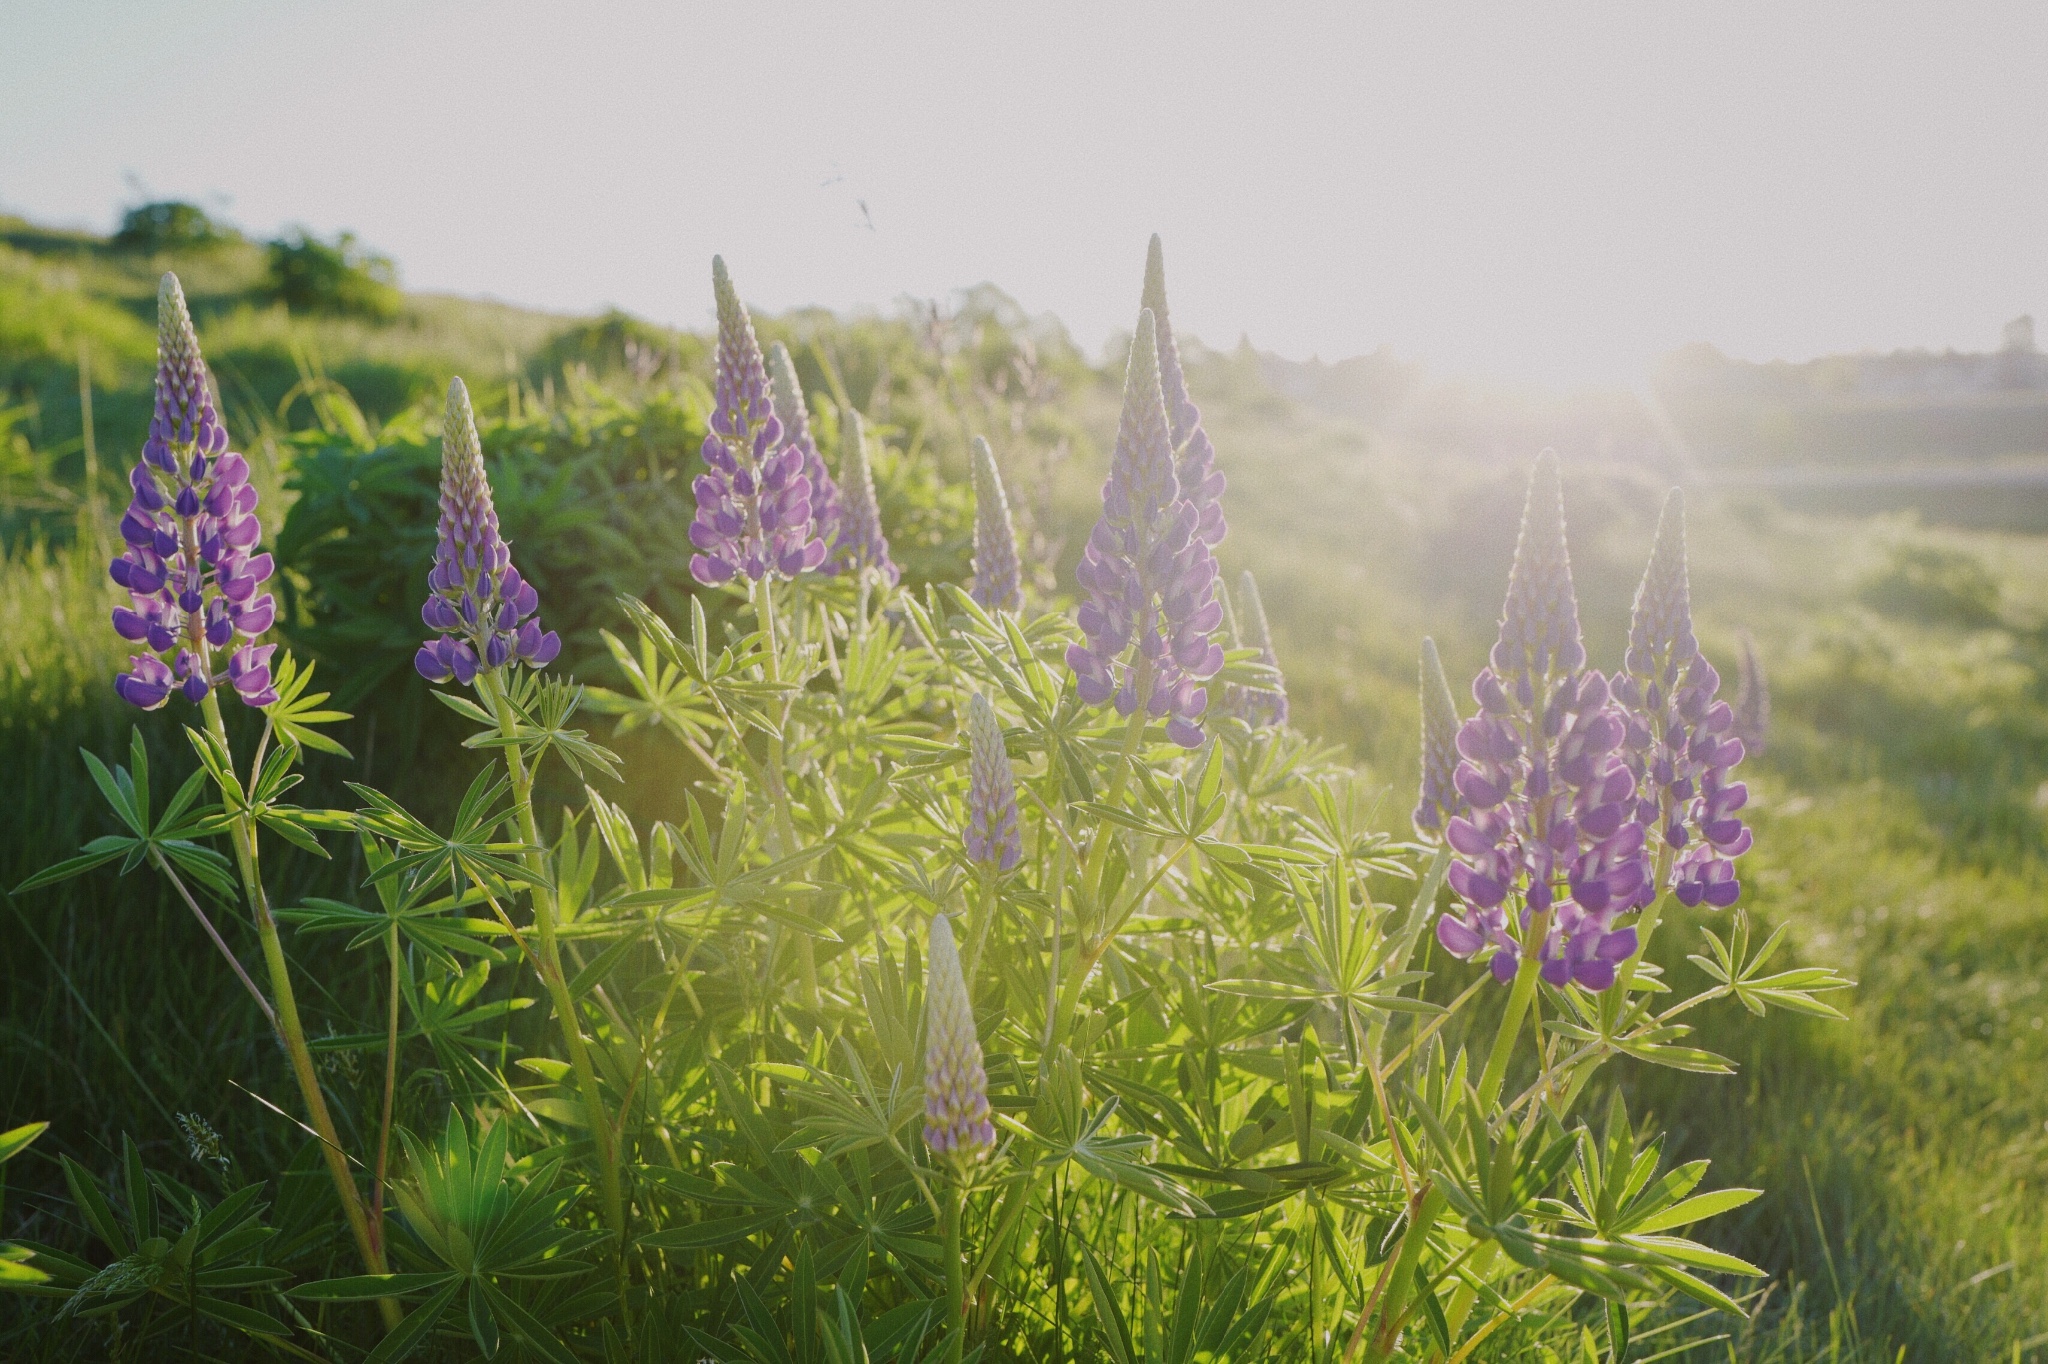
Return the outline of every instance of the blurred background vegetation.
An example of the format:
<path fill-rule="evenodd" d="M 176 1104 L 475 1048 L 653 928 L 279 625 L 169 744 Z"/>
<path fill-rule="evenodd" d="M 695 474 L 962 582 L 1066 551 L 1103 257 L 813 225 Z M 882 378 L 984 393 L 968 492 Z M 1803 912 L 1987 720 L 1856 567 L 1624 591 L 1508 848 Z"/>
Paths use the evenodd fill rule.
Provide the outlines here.
<path fill-rule="evenodd" d="M 1643 391 L 1547 395 L 1448 380 L 1382 355 L 1322 365 L 1184 343 L 1190 380 L 1230 480 L 1225 568 L 1257 573 L 1299 726 L 1345 744 L 1385 788 L 1380 822 L 1403 830 L 1414 787 L 1415 657 L 1422 634 L 1436 634 L 1453 677 L 1472 674 L 1491 640 L 1529 457 L 1548 444 L 1562 453 L 1581 608 L 1595 663 L 1613 666 L 1663 490 L 1688 488 L 1701 639 L 1732 688 L 1738 630 L 1754 636 L 1772 683 L 1775 719 L 1768 754 L 1748 765 L 1759 839 L 1743 870 L 1758 913 L 1790 923 L 1797 952 L 1860 978 L 1848 1022 L 1715 1020 L 1705 1043 L 1743 1061 L 1734 1080 L 1631 1076 L 1637 1094 L 1728 1179 L 1769 1190 L 1723 1237 L 1777 1275 L 1754 1323 L 1704 1323 L 1741 1360 L 1959 1360 L 2048 1356 L 2048 990 L 2048 367 L 2019 322 L 1985 354 L 1854 357 L 1759 367 L 1696 348 L 1670 357 Z M 156 277 L 180 272 L 239 447 L 249 452 L 285 588 L 285 636 L 345 695 L 354 763 L 316 761 L 308 803 L 345 800 L 342 779 L 465 771 L 409 662 L 432 535 L 439 394 L 458 372 L 476 396 L 503 522 L 579 677 L 615 680 L 601 636 L 627 592 L 672 617 L 686 606 L 689 490 L 709 401 L 707 340 L 616 314 L 580 319 L 400 290 L 395 266 L 350 237 L 252 242 L 188 204 L 139 206 L 107 239 L 0 218 L 0 878 L 9 887 L 103 829 L 76 750 L 113 751 L 137 717 L 115 700 L 105 544 L 150 412 Z M 54 1132 L 16 1166 L 9 1234 L 62 1242 L 57 1152 L 100 1166 L 129 1131 L 165 1165 L 184 1158 L 173 1115 L 196 1110 L 253 1169 L 282 1166 L 298 1134 L 248 1095 L 282 1087 L 281 1060 L 181 909 L 145 880 L 104 874 L 7 904 L 0 981 L 0 1124 L 49 1118 Z M 1059 327 L 989 289 L 856 318 L 809 311 L 756 320 L 794 354 L 829 458 L 841 402 L 868 414 L 886 526 L 913 583 L 966 576 L 968 439 L 983 432 L 999 452 L 1042 595 L 1063 591 L 1092 517 L 1115 416 L 1121 356 L 1086 357 Z M 331 944 L 305 943 L 313 1030 L 348 1031 L 358 990 Z M 640 814 L 673 814 L 688 777 L 648 751 L 630 765 L 646 785 L 610 794 Z M 345 890 L 353 869 L 297 856 L 280 867 L 287 897 Z M 148 722 L 152 750 L 184 770 L 173 725 Z"/>

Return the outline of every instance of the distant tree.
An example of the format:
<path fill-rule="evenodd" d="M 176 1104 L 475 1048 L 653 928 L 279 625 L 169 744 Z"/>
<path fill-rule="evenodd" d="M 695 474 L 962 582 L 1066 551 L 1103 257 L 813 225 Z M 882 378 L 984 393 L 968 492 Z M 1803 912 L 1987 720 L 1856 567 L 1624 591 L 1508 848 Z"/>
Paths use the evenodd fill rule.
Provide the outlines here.
<path fill-rule="evenodd" d="M 401 305 L 396 266 L 390 258 L 367 250 L 352 232 L 343 232 L 329 243 L 299 228 L 269 244 L 268 290 L 294 310 L 349 314 L 385 321 L 397 316 Z"/>
<path fill-rule="evenodd" d="M 180 201 L 159 201 L 144 204 L 126 211 L 111 243 L 118 249 L 151 254 L 164 251 L 205 249 L 238 237 L 234 230 L 214 221 L 197 205 Z"/>

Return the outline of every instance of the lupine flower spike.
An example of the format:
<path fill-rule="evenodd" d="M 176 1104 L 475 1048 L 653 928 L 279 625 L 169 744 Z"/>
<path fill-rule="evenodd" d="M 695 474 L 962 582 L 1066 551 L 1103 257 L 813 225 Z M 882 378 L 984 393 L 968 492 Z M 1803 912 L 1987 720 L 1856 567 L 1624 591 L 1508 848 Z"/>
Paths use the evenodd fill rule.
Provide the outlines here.
<path fill-rule="evenodd" d="M 1735 736 L 1743 742 L 1746 756 L 1761 756 L 1765 751 L 1769 730 L 1771 706 L 1768 680 L 1753 637 L 1745 629 L 1739 635 L 1739 686 L 1734 704 L 1735 718 Z"/>
<path fill-rule="evenodd" d="M 1006 495 L 991 447 L 984 438 L 977 436 L 972 444 L 975 505 L 971 598 L 988 610 L 1019 610 L 1023 604 L 1020 560 Z"/>
<path fill-rule="evenodd" d="M 802 474 L 809 484 L 812 514 L 816 535 L 829 546 L 835 542 L 841 518 L 839 489 L 826 467 L 811 430 L 805 399 L 790 352 L 780 340 L 769 347 L 768 362 L 772 393 L 772 405 L 787 440 L 804 452 Z"/>
<path fill-rule="evenodd" d="M 1691 623 L 1682 494 L 1675 489 L 1665 504 L 1649 563 L 1636 595 L 1624 673 L 1616 678 L 1615 693 L 1628 712 L 1627 756 L 1637 781 L 1636 818 L 1676 851 L 1671 886 L 1682 904 L 1727 908 L 1740 894 L 1733 861 L 1751 846 L 1751 834 L 1736 815 L 1746 801 L 1746 787 L 1729 776 L 1744 754 L 1732 706 L 1716 698 L 1720 677 L 1698 649 Z M 1642 894 L 1646 906 L 1659 888 L 1651 885 Z"/>
<path fill-rule="evenodd" d="M 962 1172 L 988 1155 L 995 1145 L 982 1052 L 952 926 L 945 914 L 934 915 L 930 930 L 925 1008 L 926 1051 L 925 1068 L 925 1141 L 935 1156 Z"/>
<path fill-rule="evenodd" d="M 1201 423 L 1200 410 L 1188 395 L 1177 344 L 1170 322 L 1165 288 L 1161 240 L 1156 234 L 1150 239 L 1141 307 L 1152 311 L 1157 335 L 1161 387 L 1167 413 L 1181 494 L 1198 513 L 1194 536 L 1213 548 L 1225 537 L 1226 527 L 1220 500 L 1228 481 L 1215 467 L 1215 450 Z"/>
<path fill-rule="evenodd" d="M 692 485 L 699 504 L 688 535 L 698 552 L 689 561 L 693 577 L 710 587 L 739 578 L 754 582 L 774 574 L 789 577 L 818 568 L 826 556 L 826 542 L 817 535 L 809 480 L 804 476 L 805 454 L 798 445 L 785 441 L 783 424 L 775 413 L 763 356 L 748 313 L 739 300 L 722 259 L 714 257 L 713 270 L 718 320 L 714 409 L 701 453 L 708 469 Z"/>
<path fill-rule="evenodd" d="M 459 376 L 450 383 L 443 424 L 440 514 L 434 566 L 429 575 L 430 592 L 421 610 L 422 621 L 439 636 L 422 644 L 415 657 L 416 670 L 429 682 L 471 684 L 479 672 L 497 669 L 516 661 L 539 669 L 559 655 L 561 641 L 554 631 L 544 631 L 537 617 L 538 593 L 512 564 L 509 544 L 502 538 L 467 390 Z"/>
<path fill-rule="evenodd" d="M 1432 839 L 1441 838 L 1450 819 L 1469 814 L 1469 806 L 1454 780 L 1460 759 L 1456 746 L 1460 722 L 1455 701 L 1432 637 L 1423 638 L 1419 670 L 1421 719 L 1420 776 L 1420 797 L 1411 821 L 1419 835 Z"/>
<path fill-rule="evenodd" d="M 1223 608 L 1216 598 L 1218 569 L 1207 542 L 1195 535 L 1201 513 L 1180 494 L 1162 390 L 1153 313 L 1142 310 L 1132 344 L 1119 429 L 1103 494 L 1103 509 L 1075 574 L 1086 596 L 1077 618 L 1087 643 L 1070 645 L 1066 655 L 1082 702 L 1093 705 L 1114 699 L 1119 714 L 1130 715 L 1142 705 L 1154 717 L 1166 717 L 1168 737 L 1185 748 L 1199 747 L 1203 737 L 1200 722 L 1209 698 L 1202 683 L 1222 666 L 1223 650 L 1210 637 L 1222 621 Z"/>
<path fill-rule="evenodd" d="M 1271 688 L 1232 685 L 1228 690 L 1227 703 L 1230 712 L 1254 727 L 1284 725 L 1289 715 L 1288 701 L 1258 588 L 1251 572 L 1247 570 L 1241 574 L 1237 599 L 1238 646 L 1259 649 L 1259 662 L 1273 670 L 1276 681 Z"/>
<path fill-rule="evenodd" d="M 159 350 L 154 412 L 141 459 L 131 473 L 132 500 L 119 525 L 126 548 L 110 565 L 110 576 L 129 593 L 130 604 L 113 610 L 113 625 L 122 638 L 146 647 L 115 680 L 116 694 L 142 710 L 161 707 L 173 691 L 197 704 L 216 686 L 226 684 L 249 706 L 264 707 L 277 701 L 268 663 L 276 645 L 253 643 L 275 623 L 275 599 L 258 589 L 274 572 L 271 554 L 254 553 L 261 531 L 245 456 L 228 449 L 229 435 L 221 422 L 184 295 L 175 274 L 165 273 L 159 290 Z M 214 665 L 226 653 L 225 667 Z"/>
<path fill-rule="evenodd" d="M 858 411 L 848 408 L 842 414 L 840 467 L 842 478 L 839 532 L 828 564 L 835 573 L 856 573 L 863 569 L 872 569 L 892 587 L 900 580 L 900 569 L 892 561 L 882 526 L 866 445 L 863 419 Z"/>
<path fill-rule="evenodd" d="M 1614 927 L 1615 916 L 1638 906 L 1651 874 L 1643 827 L 1635 820 L 1635 781 L 1621 753 L 1627 723 L 1601 672 L 1586 669 L 1566 546 L 1556 457 L 1545 451 L 1532 473 L 1498 640 L 1472 689 L 1481 711 L 1459 728 L 1454 786 L 1472 808 L 1447 820 L 1444 837 L 1457 855 L 1447 875 L 1464 908 L 1438 920 L 1437 939 L 1452 954 L 1468 958 L 1492 946 L 1492 972 L 1502 981 L 1513 979 L 1525 951 L 1537 949 L 1544 981 L 1599 990 L 1614 985 L 1617 965 L 1636 950 L 1636 930 Z M 1540 915 L 1545 922 L 1541 945 L 1528 941 Z"/>
<path fill-rule="evenodd" d="M 968 818 L 964 840 L 970 861 L 1008 873 L 1020 860 L 1022 849 L 1013 771 L 1006 751 L 1001 724 L 988 698 L 978 691 L 970 699 L 968 721 L 970 760 L 970 784 Z"/>

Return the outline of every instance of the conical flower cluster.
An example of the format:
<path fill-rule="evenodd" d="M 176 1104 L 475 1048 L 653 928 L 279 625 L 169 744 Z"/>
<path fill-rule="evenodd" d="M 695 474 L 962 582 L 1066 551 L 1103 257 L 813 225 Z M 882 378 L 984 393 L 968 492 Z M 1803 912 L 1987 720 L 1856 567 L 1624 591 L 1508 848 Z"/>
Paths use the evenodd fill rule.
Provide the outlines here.
<path fill-rule="evenodd" d="M 1747 756 L 1760 756 L 1765 752 L 1771 716 L 1771 702 L 1767 675 L 1753 637 L 1745 630 L 1740 634 L 1739 681 L 1735 703 L 1735 736 L 1742 741 Z"/>
<path fill-rule="evenodd" d="M 850 408 L 842 411 L 840 469 L 843 478 L 839 527 L 828 564 L 834 573 L 855 573 L 871 568 L 892 587 L 900 580 L 900 570 L 891 558 L 888 543 L 882 527 L 865 438 L 864 422 L 859 412 Z"/>
<path fill-rule="evenodd" d="M 113 625 L 122 638 L 146 647 L 114 681 L 121 698 L 145 710 L 162 706 L 174 690 L 196 704 L 216 685 L 227 684 L 246 703 L 260 708 L 276 701 L 268 662 L 276 646 L 253 643 L 275 623 L 275 599 L 259 588 L 274 572 L 270 554 L 254 552 L 261 533 L 247 460 L 229 449 L 182 288 L 174 274 L 163 275 L 159 292 L 159 351 L 154 412 L 141 459 L 131 473 L 132 498 L 119 526 L 126 548 L 110 565 L 111 578 L 129 593 L 130 604 L 113 610 Z M 226 667 L 215 667 L 216 655 L 227 652 Z"/>
<path fill-rule="evenodd" d="M 421 608 L 422 621 L 439 636 L 422 644 L 414 659 L 417 671 L 431 683 L 452 680 L 468 686 L 480 671 L 494 670 L 516 661 L 538 668 L 554 660 L 561 648 L 556 632 L 544 631 L 537 617 L 538 593 L 512 564 L 509 546 L 502 537 L 466 386 L 459 377 L 451 380 L 444 414 L 439 524 L 434 566 L 429 575 L 430 594 Z"/>
<path fill-rule="evenodd" d="M 1456 747 L 1461 720 L 1433 638 L 1423 638 L 1419 670 L 1421 725 L 1420 766 L 1420 797 L 1411 821 L 1420 836 L 1440 838 L 1451 819 L 1470 813 L 1468 804 L 1457 788 L 1455 778 L 1460 757 Z"/>
<path fill-rule="evenodd" d="M 970 792 L 964 842 L 970 861 L 1006 872 L 1015 867 L 1022 853 L 1014 774 L 1005 747 L 1002 725 L 986 695 L 975 691 L 969 705 Z"/>
<path fill-rule="evenodd" d="M 990 445 L 984 438 L 976 436 L 972 446 L 975 513 L 972 568 L 973 576 L 970 597 L 988 610 L 1019 610 L 1023 603 L 1020 558 L 1005 491 Z"/>
<path fill-rule="evenodd" d="M 1237 597 L 1235 619 L 1238 647 L 1259 649 L 1259 662 L 1273 670 L 1276 680 L 1272 687 L 1255 687 L 1232 684 L 1226 690 L 1226 709 L 1252 727 L 1285 725 L 1289 715 L 1288 699 L 1271 638 L 1270 629 L 1255 579 L 1248 569 L 1241 574 Z"/>
<path fill-rule="evenodd" d="M 1499 638 L 1472 690 L 1481 712 L 1459 728 L 1457 746 L 1462 759 L 1452 779 L 1471 811 L 1448 819 L 1444 836 L 1457 855 L 1448 876 L 1465 909 L 1438 920 L 1438 941 L 1456 956 L 1469 957 L 1492 945 L 1492 970 L 1503 982 L 1514 977 L 1539 914 L 1546 917 L 1539 957 L 1545 981 L 1605 990 L 1616 980 L 1616 966 L 1636 950 L 1635 929 L 1614 927 L 1615 916 L 1638 906 L 1651 872 L 1642 826 L 1635 819 L 1635 780 L 1621 754 L 1627 723 L 1601 672 L 1586 669 L 1569 566 L 1556 458 L 1546 451 L 1532 473 Z"/>
<path fill-rule="evenodd" d="M 808 481 L 815 533 L 829 546 L 835 542 L 841 518 L 839 489 L 826 466 L 811 430 L 805 398 L 790 354 L 783 342 L 773 342 L 768 353 L 773 408 L 788 441 L 804 452 L 802 475 Z"/>
<path fill-rule="evenodd" d="M 1197 517 L 1194 535 L 1212 548 L 1223 540 L 1227 529 L 1220 500 L 1228 481 L 1215 466 L 1215 450 L 1201 423 L 1200 410 L 1188 395 L 1178 347 L 1170 322 L 1165 288 L 1162 243 L 1156 234 L 1150 238 L 1141 307 L 1152 311 L 1157 333 L 1161 387 L 1167 413 L 1181 494 L 1195 509 Z"/>
<path fill-rule="evenodd" d="M 811 481 L 804 475 L 806 452 L 785 438 L 782 420 L 776 416 L 763 356 L 750 319 L 733 286 L 722 259 L 714 257 L 713 270 L 719 329 L 713 414 L 701 452 L 708 469 L 692 485 L 699 504 L 688 535 L 697 551 L 690 560 L 692 576 L 709 587 L 739 578 L 756 581 L 774 574 L 789 577 L 818 568 L 826 556 L 826 543 L 817 533 Z"/>
<path fill-rule="evenodd" d="M 987 1157 L 995 1142 L 982 1052 L 952 926 L 945 914 L 934 915 L 930 931 L 925 1009 L 926 1050 L 925 1067 L 925 1141 L 936 1157 L 962 1170 Z"/>
<path fill-rule="evenodd" d="M 1070 646 L 1066 658 L 1076 675 L 1079 698 L 1092 706 L 1113 699 L 1120 714 L 1131 715 L 1142 705 L 1150 715 L 1166 718 L 1169 738 L 1187 748 L 1202 743 L 1200 721 L 1209 699 L 1202 683 L 1223 665 L 1223 649 L 1210 638 L 1222 621 L 1223 608 L 1216 598 L 1218 569 L 1207 542 L 1196 535 L 1202 512 L 1181 494 L 1162 391 L 1153 313 L 1141 311 L 1131 350 L 1119 429 L 1103 494 L 1103 509 L 1075 574 L 1086 598 L 1077 618 L 1087 642 Z"/>
<path fill-rule="evenodd" d="M 1624 672 L 1616 678 L 1615 693 L 1628 713 L 1627 757 L 1638 784 L 1636 818 L 1677 850 L 1671 886 L 1683 904 L 1726 908 L 1740 896 L 1733 861 L 1751 846 L 1751 835 L 1736 814 L 1746 802 L 1746 787 L 1729 776 L 1744 754 L 1732 706 L 1716 699 L 1720 676 L 1698 649 L 1691 622 L 1682 494 L 1674 489 L 1666 503 L 1648 565 L 1636 595 Z M 1641 902 L 1646 905 L 1659 887 L 1646 887 Z"/>

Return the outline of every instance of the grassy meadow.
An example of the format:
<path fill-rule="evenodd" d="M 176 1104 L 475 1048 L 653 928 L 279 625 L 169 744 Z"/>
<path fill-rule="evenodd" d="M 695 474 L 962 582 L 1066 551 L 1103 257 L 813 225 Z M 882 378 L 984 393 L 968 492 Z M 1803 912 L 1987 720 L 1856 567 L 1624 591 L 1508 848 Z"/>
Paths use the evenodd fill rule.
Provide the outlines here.
<path fill-rule="evenodd" d="M 1722 1224 L 1718 1243 L 1772 1272 L 1748 1322 L 1702 1315 L 1647 1343 L 1703 1360 L 1932 1361 L 2048 1359 L 2048 668 L 2048 536 L 1953 525 L 1935 491 L 1916 510 L 1867 514 L 1731 488 L 1655 446 L 1629 403 L 1600 396 L 1550 402 L 1432 388 L 1411 376 L 1347 399 L 1256 353 L 1188 350 L 1189 380 L 1230 481 L 1225 573 L 1256 572 L 1298 727 L 1344 746 L 1381 792 L 1373 821 L 1403 838 L 1416 784 L 1416 650 L 1433 632 L 1457 687 L 1483 663 L 1507 574 L 1527 461 L 1543 443 L 1560 448 L 1581 612 L 1595 666 L 1619 663 L 1628 609 L 1667 486 L 1688 487 L 1694 604 L 1704 648 L 1733 688 L 1739 631 L 1753 636 L 1771 679 L 1769 750 L 1745 764 L 1758 840 L 1740 866 L 1753 913 L 1790 927 L 1788 953 L 1856 978 L 1842 1023 L 1717 1006 L 1698 1039 L 1741 1065 L 1728 1079 L 1622 1069 L 1634 1112 L 1652 1111 L 1723 1180 L 1768 1191 Z M 107 685 L 126 652 L 106 624 L 105 546 L 149 409 L 155 279 L 169 265 L 184 277 L 237 441 L 255 464 L 269 544 L 321 459 L 379 450 L 407 478 L 451 373 L 470 381 L 492 457 L 531 475 L 505 502 L 512 539 L 629 533 L 604 574 L 564 555 L 542 596 L 579 603 L 561 628 L 580 677 L 616 682 L 596 630 L 619 625 L 611 593 L 681 593 L 688 472 L 709 399 L 707 342 L 622 318 L 562 319 L 492 304 L 408 295 L 390 318 L 303 314 L 265 296 L 261 247 L 236 241 L 165 257 L 0 220 L 0 885 L 11 887 L 106 828 L 78 749 L 114 756 L 137 720 Z M 7 899 L 0 925 L 0 1127 L 47 1119 L 51 1133 L 9 1167 L 0 1237 L 75 1242 L 56 1156 L 109 1170 L 127 1133 L 161 1166 L 191 1165 L 179 1115 L 203 1117 L 240 1170 L 278 1170 L 299 1146 L 283 1060 L 179 903 L 152 880 L 104 870 L 58 889 Z M 913 509 L 958 507 L 972 433 L 991 435 L 1045 586 L 1070 585 L 1116 425 L 1120 364 L 1098 362 L 990 293 L 932 314 L 762 319 L 763 336 L 789 340 L 808 387 L 842 390 L 874 418 L 881 504 L 912 581 L 959 572 L 963 518 Z M 343 727 L 356 764 L 316 758 L 304 803 L 348 800 L 340 781 L 426 770 L 459 751 L 406 666 Z M 291 939 L 314 1035 L 353 1032 L 375 963 Z M 301 597 L 285 635 L 331 669 L 391 640 L 337 634 L 285 559 Z M 361 869 L 293 853 L 279 864 L 280 897 L 340 892 Z M 671 816 L 687 773 L 671 762 L 660 780 L 610 794 L 633 811 Z M 346 578 L 401 636 L 408 611 L 361 562 L 317 569 Z M 0 1355 L 29 1357 L 40 1322 L 0 1298 Z M 191 761 L 170 724 L 141 719 L 153 758 L 182 773 Z M 328 1052 L 335 1092 L 369 1092 L 352 1052 Z M 1675 931 L 1658 938 L 1678 989 L 1698 982 Z M 81 349 L 92 374 L 91 453 L 79 396 Z M 230 922 L 230 941 L 252 953 L 253 929 Z M 1563 1359 L 1556 1343 L 1510 1358 Z"/>

